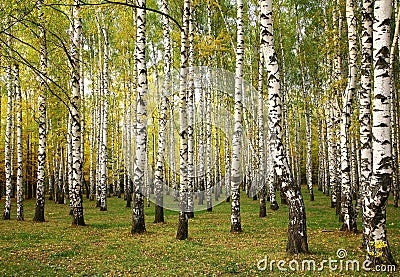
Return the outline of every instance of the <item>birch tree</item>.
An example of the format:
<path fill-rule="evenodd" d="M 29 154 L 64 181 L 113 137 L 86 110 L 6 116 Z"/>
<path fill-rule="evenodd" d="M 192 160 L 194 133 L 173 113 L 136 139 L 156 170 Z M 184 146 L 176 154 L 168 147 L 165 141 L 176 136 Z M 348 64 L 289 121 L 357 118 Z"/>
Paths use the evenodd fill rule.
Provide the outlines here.
<path fill-rule="evenodd" d="M 181 33 L 180 59 L 179 90 L 179 116 L 180 128 L 179 132 L 180 140 L 180 167 L 179 200 L 179 215 L 178 228 L 176 238 L 180 240 L 185 240 L 188 236 L 188 217 L 186 212 L 187 204 L 188 180 L 188 133 L 187 110 L 187 86 L 188 64 L 188 35 L 191 0 L 184 0 L 183 7 L 183 21 Z"/>
<path fill-rule="evenodd" d="M 366 189 L 369 189 L 370 185 L 372 170 L 372 155 L 371 116 L 371 79 L 372 57 L 372 35 L 373 31 L 372 8 L 373 10 L 372 0 L 364 0 L 362 8 L 362 25 L 363 35 L 361 40 L 362 44 L 361 82 L 360 93 L 360 113 L 359 117 L 360 125 L 360 149 L 361 161 L 359 198 L 355 210 L 355 222 L 357 222 L 357 218 L 361 207 L 364 199 Z M 363 215 L 365 214 L 365 210 L 363 208 Z"/>
<path fill-rule="evenodd" d="M 16 182 L 17 190 L 17 221 L 24 221 L 24 202 L 23 179 L 23 155 L 22 150 L 23 152 L 22 139 L 22 102 L 20 81 L 19 64 L 15 63 L 13 67 L 14 80 L 15 94 L 16 120 L 17 134 L 17 184 Z"/>
<path fill-rule="evenodd" d="M 273 161 L 273 167 L 276 174 L 282 183 L 281 188 L 287 197 L 289 212 L 288 239 L 286 250 L 289 253 L 308 253 L 308 247 L 306 225 L 306 218 L 304 202 L 299 187 L 295 184 L 284 149 L 282 139 L 282 129 L 281 124 L 282 118 L 280 88 L 280 81 L 278 61 L 274 46 L 273 27 L 273 21 L 272 0 L 260 0 L 261 14 L 261 20 L 260 24 L 261 32 L 261 38 L 265 43 L 262 49 L 268 76 L 268 99 L 269 139 L 271 142 L 271 153 Z"/>
<path fill-rule="evenodd" d="M 72 167 L 71 186 L 70 197 L 73 220 L 72 225 L 85 225 L 83 211 L 83 201 L 81 193 L 82 181 L 81 175 L 82 169 L 82 163 L 80 153 L 81 136 L 80 105 L 81 96 L 79 82 L 80 84 L 80 69 L 79 50 L 81 46 L 81 37 L 82 27 L 80 13 L 80 5 L 78 0 L 75 0 L 72 10 L 73 16 L 72 20 L 73 20 L 71 54 L 71 60 L 70 58 L 72 75 L 71 82 L 72 90 L 70 100 L 71 130 L 70 138 L 71 136 Z"/>
<path fill-rule="evenodd" d="M 132 221 L 132 233 L 141 233 L 146 232 L 144 216 L 144 202 L 143 191 L 145 183 L 144 173 L 145 174 L 147 150 L 147 123 L 146 100 L 146 96 L 148 88 L 147 79 L 146 56 L 146 0 L 138 0 L 138 7 L 140 7 L 137 12 L 137 26 L 136 49 L 138 79 L 137 90 L 137 106 L 135 127 L 136 129 L 136 141 L 135 146 L 136 146 L 134 174 L 134 189 Z"/>
<path fill-rule="evenodd" d="M 101 188 L 100 203 L 100 211 L 107 211 L 107 197 L 108 175 L 108 118 L 109 96 L 109 82 L 110 82 L 108 65 L 109 61 L 109 45 L 108 36 L 105 24 L 104 15 L 102 16 L 103 21 L 101 26 L 101 30 L 104 41 L 103 56 L 103 86 L 104 84 L 103 91 L 102 100 L 103 105 L 102 109 L 101 142 L 101 152 L 100 150 L 101 159 L 100 188 Z"/>
<path fill-rule="evenodd" d="M 47 68 L 47 54 L 46 35 L 43 17 L 42 0 L 37 1 L 37 7 L 39 14 L 39 28 L 40 50 L 40 66 L 41 76 L 39 76 L 40 80 L 40 90 L 38 98 L 39 114 L 39 137 L 38 160 L 37 180 L 36 193 L 36 204 L 35 215 L 33 220 L 39 222 L 45 221 L 44 212 L 45 199 L 44 190 L 45 169 L 46 163 L 46 142 L 47 138 L 46 117 L 47 114 L 46 109 L 46 94 L 47 86 L 46 88 Z M 50 172 L 48 172 L 49 178 L 49 183 L 51 183 L 50 178 Z"/>
<path fill-rule="evenodd" d="M 351 178 L 350 173 L 351 170 L 349 148 L 349 133 L 352 105 L 351 107 L 352 98 L 355 93 L 356 85 L 356 73 L 357 53 L 356 42 L 357 38 L 356 25 L 356 19 L 354 13 L 354 0 L 346 0 L 346 16 L 348 27 L 349 66 L 349 71 L 348 82 L 345 93 L 343 96 L 343 105 L 341 117 L 340 133 L 341 179 L 341 213 L 344 221 L 341 230 L 344 231 L 355 231 L 356 227 L 354 223 L 354 215 L 352 203 L 351 186 Z"/>
<path fill-rule="evenodd" d="M 390 192 L 390 186 L 393 169 L 392 170 L 390 134 L 390 76 L 389 72 L 391 19 L 392 7 L 392 1 L 386 0 L 376 0 L 374 8 L 373 35 L 373 52 L 374 74 L 373 100 L 372 141 L 372 174 L 371 183 L 365 194 L 364 201 L 364 235 L 366 239 L 366 245 L 368 258 L 373 265 L 380 264 L 390 264 L 395 265 L 396 263 L 391 253 L 386 230 L 386 210 L 387 202 Z"/>
<path fill-rule="evenodd" d="M 3 216 L 3 220 L 9 220 L 11 212 L 11 205 L 12 183 L 12 177 L 11 156 L 11 127 L 12 123 L 13 101 L 13 93 L 14 95 L 12 72 L 10 58 L 7 62 L 6 70 L 7 90 L 7 116 L 6 120 L 5 141 L 5 173 L 6 177 L 5 192 L 5 206 Z M 11 41 L 10 36 L 8 36 L 9 46 Z"/>
<path fill-rule="evenodd" d="M 188 183 L 187 202 L 187 206 L 186 210 L 188 218 L 194 218 L 194 201 L 193 197 L 195 178 L 195 148 L 194 125 L 194 105 L 195 91 L 194 84 L 194 22 L 193 7 L 194 6 L 190 5 L 188 28 L 188 67 L 189 65 L 187 80 L 188 87 L 187 90 L 187 106 L 188 128 Z"/>
<path fill-rule="evenodd" d="M 170 28 L 171 30 L 169 19 L 165 16 L 163 16 L 163 33 L 164 55 L 164 78 L 162 86 L 160 113 L 158 128 L 158 145 L 156 167 L 154 184 L 155 186 L 155 199 L 156 203 L 155 208 L 155 218 L 154 222 L 157 223 L 164 222 L 163 197 L 163 187 L 165 183 L 164 177 L 164 164 L 165 154 L 166 138 L 167 116 L 168 109 L 167 102 L 168 98 L 167 97 L 170 91 L 170 78 L 171 56 L 171 49 Z M 168 14 L 169 11 L 168 6 L 168 0 L 163 0 L 161 6 L 162 13 Z"/>
<path fill-rule="evenodd" d="M 240 208 L 240 184 L 242 180 L 241 171 L 241 145 L 243 129 L 242 122 L 242 112 L 243 108 L 242 99 L 243 92 L 242 91 L 243 64 L 244 42 L 244 9 L 243 0 L 237 0 L 237 37 L 236 60 L 235 85 L 234 106 L 234 131 L 232 139 L 232 153 L 231 176 L 231 232 L 242 232 Z"/>

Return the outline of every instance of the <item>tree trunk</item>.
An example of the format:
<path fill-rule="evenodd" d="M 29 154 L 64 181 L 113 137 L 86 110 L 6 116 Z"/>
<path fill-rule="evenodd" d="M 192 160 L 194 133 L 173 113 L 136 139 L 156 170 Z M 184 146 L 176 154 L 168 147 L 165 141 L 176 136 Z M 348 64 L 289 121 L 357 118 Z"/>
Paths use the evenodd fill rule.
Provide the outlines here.
<path fill-rule="evenodd" d="M 136 51 L 138 77 L 137 94 L 136 129 L 136 145 L 134 177 L 134 190 L 132 216 L 132 228 L 131 233 L 142 233 L 146 231 L 145 224 L 143 188 L 145 184 L 144 174 L 145 174 L 147 150 L 147 123 L 146 100 L 146 96 L 148 87 L 147 80 L 146 55 L 146 11 L 142 9 L 146 7 L 146 0 L 138 0 L 138 6 L 142 8 L 137 10 L 137 24 Z"/>
<path fill-rule="evenodd" d="M 44 185 L 45 177 L 46 155 L 46 141 L 47 137 L 46 128 L 46 94 L 47 86 L 46 88 L 47 66 L 47 53 L 46 38 L 45 29 L 43 25 L 43 19 L 42 0 L 38 0 L 37 4 L 38 11 L 39 15 L 40 49 L 40 61 L 41 69 L 40 92 L 38 97 L 39 115 L 39 137 L 38 160 L 37 182 L 36 193 L 36 204 L 35 215 L 33 220 L 37 222 L 45 222 L 44 211 L 45 204 Z M 50 180 L 50 173 L 49 178 Z"/>
<path fill-rule="evenodd" d="M 236 60 L 235 85 L 234 104 L 234 131 L 232 141 L 232 154 L 231 177 L 231 232 L 242 232 L 240 208 L 240 185 L 242 178 L 240 170 L 241 166 L 241 156 L 242 150 L 241 143 L 243 134 L 242 117 L 243 104 L 242 103 L 243 93 L 242 89 L 243 77 L 243 64 L 244 42 L 244 9 L 243 0 L 237 0 L 237 37 Z"/>
<path fill-rule="evenodd" d="M 389 196 L 392 170 L 390 135 L 390 74 L 389 70 L 390 38 L 390 30 L 392 6 L 392 1 L 386 0 L 375 1 L 374 12 L 373 34 L 374 80 L 374 99 L 372 129 L 372 154 L 373 158 L 372 167 L 372 175 L 370 187 L 366 191 L 366 195 L 364 199 L 364 216 L 367 257 L 372 263 L 372 265 L 383 264 L 397 265 L 390 250 L 386 229 L 386 211 L 387 201 Z"/>
<path fill-rule="evenodd" d="M 188 36 L 191 6 L 191 0 L 185 0 L 183 4 L 183 16 L 181 36 L 180 59 L 180 72 L 179 95 L 179 113 L 180 129 L 179 133 L 180 139 L 180 173 L 179 196 L 179 207 L 180 205 L 178 228 L 176 238 L 180 240 L 186 240 L 188 237 L 188 218 L 186 213 L 188 185 L 188 170 L 187 166 L 188 162 L 188 133 L 187 110 L 187 95 L 186 91 L 187 87 L 188 63 Z"/>
<path fill-rule="evenodd" d="M 265 45 L 262 49 L 268 74 L 269 86 L 269 107 L 268 111 L 269 125 L 269 140 L 272 141 L 271 153 L 273 158 L 275 172 L 282 183 L 282 189 L 287 198 L 289 206 L 289 214 L 288 241 L 286 251 L 293 254 L 300 253 L 308 253 L 308 247 L 306 227 L 306 218 L 304 202 L 299 188 L 294 182 L 284 150 L 282 139 L 281 119 L 282 117 L 281 111 L 280 82 L 278 62 L 276 53 L 274 48 L 273 29 L 273 20 L 272 0 L 260 0 L 261 14 L 261 23 L 260 25 L 262 37 L 261 39 L 265 41 Z"/>
<path fill-rule="evenodd" d="M 101 161 L 100 186 L 101 190 L 100 201 L 100 211 L 107 211 L 107 198 L 109 189 L 108 188 L 108 128 L 108 117 L 109 95 L 109 72 L 108 68 L 109 52 L 107 31 L 106 29 L 104 16 L 105 15 L 101 16 L 102 22 L 100 30 L 101 30 L 104 39 L 103 58 L 103 85 L 102 106 L 101 145 L 100 143 L 101 151 Z M 101 51 L 99 51 L 99 55 L 101 55 Z"/>
<path fill-rule="evenodd" d="M 207 64 L 208 62 L 208 82 L 207 87 L 205 93 L 205 101 L 206 107 L 205 106 L 206 113 L 205 115 L 206 119 L 206 168 L 205 185 L 206 195 L 207 211 L 211 212 L 212 210 L 212 149 L 212 128 L 211 115 L 212 111 L 211 110 L 212 102 L 211 98 L 212 90 L 212 86 L 210 78 L 211 65 L 212 61 L 211 57 L 209 54 Z M 211 9 L 211 1 L 209 0 L 207 2 L 207 27 L 208 35 L 211 40 L 212 36 L 211 17 L 212 16 Z"/>
<path fill-rule="evenodd" d="M 14 95 L 13 88 L 14 88 L 12 74 L 11 63 L 9 60 L 6 69 L 7 91 L 8 98 L 7 109 L 7 114 L 5 136 L 5 173 L 6 177 L 5 190 L 5 206 L 3 216 L 3 220 L 10 220 L 11 208 L 12 183 L 12 177 L 11 156 L 11 128 L 12 122 L 13 100 L 13 93 Z"/>
<path fill-rule="evenodd" d="M 70 112 L 72 124 L 70 137 L 72 141 L 71 145 L 72 155 L 72 169 L 70 199 L 71 203 L 73 220 L 72 225 L 85 225 L 83 211 L 81 190 L 82 184 L 81 176 L 82 168 L 82 163 L 80 155 L 81 132 L 80 119 L 80 103 L 81 97 L 79 85 L 80 77 L 80 69 L 79 50 L 81 46 L 81 36 L 82 28 L 80 14 L 80 8 L 79 1 L 75 0 L 73 10 L 73 25 L 71 55 L 72 81 L 71 79 L 72 91 L 70 101 Z"/>
<path fill-rule="evenodd" d="M 14 64 L 13 72 L 14 74 L 15 98 L 16 112 L 17 136 L 17 185 L 16 183 L 17 189 L 17 221 L 24 221 L 24 206 L 23 177 L 23 155 L 22 150 L 23 152 L 22 139 L 22 102 L 20 82 L 19 71 L 19 64 Z"/>
<path fill-rule="evenodd" d="M 343 99 L 343 106 L 341 118 L 340 133 L 341 163 L 341 216 L 343 216 L 343 224 L 341 230 L 353 232 L 356 231 L 356 226 L 354 220 L 354 214 L 352 202 L 351 183 L 351 168 L 349 148 L 349 132 L 352 108 L 352 98 L 355 93 L 356 85 L 356 73 L 357 53 L 356 42 L 357 38 L 356 25 L 356 19 L 354 13 L 354 4 L 353 0 L 346 0 L 346 17 L 348 25 L 348 36 L 349 58 L 349 74 L 347 87 Z"/>
<path fill-rule="evenodd" d="M 265 142 L 264 127 L 264 84 L 263 86 L 264 80 L 264 60 L 262 54 L 260 50 L 259 60 L 260 59 L 259 63 L 258 86 L 258 107 L 257 105 L 258 111 L 258 139 L 259 157 L 258 155 L 259 163 L 259 174 L 260 178 L 259 189 L 259 198 L 260 204 L 259 217 L 266 217 L 266 185 L 265 178 L 266 170 L 265 155 L 264 151 L 265 147 L 264 140 Z"/>
<path fill-rule="evenodd" d="M 195 149 L 194 126 L 194 101 L 195 95 L 194 88 L 194 32 L 193 11 L 192 4 L 190 7 L 189 21 L 188 32 L 188 41 L 189 45 L 188 50 L 188 65 L 189 67 L 187 79 L 188 80 L 187 87 L 188 85 L 187 94 L 187 108 L 188 130 L 188 162 L 187 166 L 188 174 L 188 181 L 187 204 L 186 211 L 188 218 L 194 218 L 194 201 L 193 197 L 195 178 Z"/>

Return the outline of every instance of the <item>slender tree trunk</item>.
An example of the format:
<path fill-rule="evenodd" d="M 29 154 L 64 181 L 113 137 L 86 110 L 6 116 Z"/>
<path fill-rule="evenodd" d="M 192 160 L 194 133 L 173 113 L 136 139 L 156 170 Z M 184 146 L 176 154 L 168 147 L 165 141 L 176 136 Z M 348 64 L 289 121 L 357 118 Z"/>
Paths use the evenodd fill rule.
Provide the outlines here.
<path fill-rule="evenodd" d="M 354 214 L 352 202 L 351 183 L 351 167 L 349 149 L 349 132 L 352 106 L 351 108 L 352 97 L 355 93 L 356 85 L 356 70 L 357 56 L 356 41 L 357 37 L 356 28 L 356 19 L 354 13 L 354 4 L 353 0 L 346 0 L 346 15 L 348 26 L 348 36 L 349 58 L 349 75 L 347 87 L 343 99 L 343 106 L 341 118 L 340 133 L 341 165 L 341 216 L 343 216 L 343 224 L 341 230 L 344 231 L 356 231 L 356 226 L 354 220 Z"/>
<path fill-rule="evenodd" d="M 195 94 L 194 89 L 194 30 L 193 9 L 191 4 L 190 9 L 189 19 L 188 34 L 188 41 L 189 45 L 188 50 L 188 65 L 189 67 L 187 79 L 188 80 L 187 87 L 188 85 L 187 94 L 187 108 L 188 130 L 188 162 L 187 166 L 188 174 L 188 184 L 187 201 L 187 205 L 186 210 L 188 218 L 194 218 L 194 201 L 193 197 L 195 178 L 195 149 L 194 126 L 194 100 Z"/>
<path fill-rule="evenodd" d="M 102 17 L 103 21 L 101 27 L 101 31 L 103 35 L 104 41 L 104 47 L 103 52 L 104 56 L 103 61 L 103 96 L 102 120 L 101 143 L 101 164 L 100 166 L 101 170 L 100 185 L 101 189 L 100 202 L 100 211 L 107 211 L 107 198 L 109 189 L 108 188 L 108 129 L 108 117 L 109 95 L 109 74 L 108 70 L 109 50 L 109 45 L 107 31 L 106 29 L 104 15 Z"/>
<path fill-rule="evenodd" d="M 400 171 L 399 166 L 399 145 L 398 147 L 399 138 L 398 115 L 398 92 L 396 88 L 395 78 L 394 74 L 394 70 L 395 56 L 396 46 L 398 42 L 400 23 L 400 13 L 397 9 L 395 12 L 396 18 L 395 29 L 392 43 L 390 53 L 390 64 L 391 86 L 391 131 L 392 153 L 393 167 L 392 184 L 392 188 L 394 200 L 394 207 L 398 207 L 399 189 L 399 175 Z"/>
<path fill-rule="evenodd" d="M 240 206 L 240 185 L 242 178 L 240 170 L 241 166 L 241 155 L 242 151 L 241 142 L 243 134 L 242 117 L 243 103 L 242 105 L 243 95 L 242 87 L 243 69 L 244 37 L 244 9 L 243 0 L 237 0 L 237 37 L 236 60 L 235 86 L 234 105 L 234 132 L 232 140 L 232 154 L 231 177 L 231 232 L 242 232 Z"/>
<path fill-rule="evenodd" d="M 205 96 L 205 100 L 206 108 L 205 106 L 206 114 L 205 113 L 206 121 L 206 168 L 205 185 L 206 195 L 207 211 L 212 212 L 212 121 L 211 116 L 212 110 L 212 101 L 211 97 L 212 93 L 211 74 L 211 68 L 212 60 L 209 54 L 207 63 L 208 67 L 208 83 L 206 87 Z M 207 2 L 207 28 L 208 36 L 211 41 L 212 35 L 211 18 L 212 14 L 211 7 L 211 1 L 209 0 Z"/>
<path fill-rule="evenodd" d="M 180 72 L 179 95 L 179 110 L 180 132 L 179 131 L 180 139 L 180 174 L 179 197 L 179 207 L 180 205 L 178 228 L 176 238 L 180 240 L 184 240 L 188 238 L 188 217 L 186 212 L 187 206 L 188 180 L 188 133 L 187 110 L 187 95 L 186 91 L 187 87 L 188 65 L 188 38 L 190 17 L 191 5 L 191 0 L 184 0 L 183 7 L 183 19 L 181 35 L 180 60 Z"/>
<path fill-rule="evenodd" d="M 12 74 L 11 63 L 9 60 L 6 69 L 7 91 L 8 98 L 7 109 L 7 114 L 5 136 L 5 173 L 6 177 L 5 192 L 5 206 L 3 216 L 3 220 L 10 220 L 11 208 L 12 184 L 12 173 L 11 160 L 12 156 L 11 151 L 11 128 L 12 122 L 13 100 L 13 93 L 14 95 L 13 88 L 14 88 Z"/>
<path fill-rule="evenodd" d="M 24 221 L 24 203 L 23 180 L 23 155 L 22 150 L 23 152 L 22 145 L 22 102 L 20 82 L 19 68 L 19 64 L 14 64 L 13 69 L 14 76 L 15 96 L 16 113 L 17 141 L 17 185 L 16 183 L 17 189 L 17 221 Z"/>
<path fill-rule="evenodd" d="M 265 42 L 265 47 L 262 48 L 268 74 L 269 86 L 269 106 L 268 113 L 270 134 L 269 132 L 269 140 L 273 142 L 271 150 L 273 157 L 275 171 L 282 183 L 282 188 L 287 198 L 289 206 L 289 214 L 288 241 L 286 251 L 289 253 L 308 253 L 308 247 L 306 225 L 306 218 L 304 202 L 299 188 L 295 183 L 289 167 L 289 163 L 285 154 L 282 141 L 281 118 L 282 117 L 281 110 L 280 83 L 279 70 L 276 53 L 274 48 L 273 29 L 273 20 L 272 0 L 260 0 L 261 14 L 261 22 L 260 26 L 261 30 L 262 38 Z"/>
<path fill-rule="evenodd" d="M 79 87 L 80 75 L 80 71 L 79 50 L 81 46 L 81 36 L 82 28 L 80 14 L 80 8 L 79 1 L 75 0 L 73 10 L 73 23 L 71 60 L 72 76 L 71 85 L 72 83 L 72 91 L 70 101 L 70 110 L 72 125 L 71 131 L 72 149 L 72 175 L 70 197 L 73 220 L 72 225 L 85 225 L 83 213 L 82 197 L 81 192 L 82 182 L 81 177 L 82 167 L 82 163 L 80 155 L 81 132 L 80 119 L 80 101 L 81 96 Z"/>
<path fill-rule="evenodd" d="M 310 197 L 310 201 L 314 201 L 313 183 L 312 176 L 312 111 L 311 102 L 310 104 L 309 102 L 305 104 L 305 111 L 306 133 L 306 139 L 307 143 L 306 152 L 307 152 L 306 157 L 306 167 L 307 185 L 309 192 Z"/>
<path fill-rule="evenodd" d="M 40 40 L 40 61 L 41 71 L 40 92 L 38 97 L 39 115 L 39 137 L 38 160 L 37 182 L 36 193 L 36 204 L 35 215 L 33 220 L 37 222 L 44 222 L 45 220 L 44 214 L 45 200 L 44 189 L 46 158 L 46 141 L 47 137 L 46 128 L 46 94 L 47 86 L 46 88 L 47 66 L 47 55 L 46 36 L 45 29 L 43 25 L 43 19 L 42 0 L 37 1 L 37 6 L 39 14 L 39 18 L 40 26 L 39 24 Z M 50 180 L 50 173 L 49 178 Z"/>
<path fill-rule="evenodd" d="M 163 34 L 164 56 L 164 78 L 162 86 L 162 90 L 159 122 L 158 127 L 158 145 L 156 167 L 154 184 L 155 188 L 155 218 L 154 223 L 159 223 L 164 222 L 163 193 L 163 188 L 166 182 L 167 181 L 163 178 L 164 172 L 164 165 L 166 142 L 167 115 L 168 111 L 168 96 L 170 92 L 170 82 L 171 52 L 170 25 L 169 20 L 165 15 L 163 18 Z M 169 14 L 168 0 L 162 0 L 162 10 L 165 14 Z"/>
<path fill-rule="evenodd" d="M 266 185 L 265 178 L 266 170 L 265 155 L 264 151 L 265 147 L 264 143 L 265 139 L 264 130 L 264 84 L 263 86 L 264 80 L 264 60 L 262 54 L 260 50 L 259 60 L 260 59 L 259 63 L 258 86 L 258 106 L 257 104 L 258 112 L 258 141 L 259 157 L 258 155 L 259 163 L 259 174 L 260 178 L 259 189 L 259 198 L 260 204 L 259 217 L 266 217 Z"/>
<path fill-rule="evenodd" d="M 373 158 L 372 167 L 372 175 L 370 187 L 366 191 L 366 195 L 364 199 L 364 214 L 366 245 L 368 258 L 373 265 L 382 264 L 386 264 L 397 265 L 390 250 L 386 229 L 386 208 L 390 190 L 390 186 L 392 175 L 390 133 L 390 74 L 389 70 L 390 38 L 390 30 L 392 6 L 392 1 L 386 0 L 376 0 L 374 8 L 373 37 L 374 79 L 374 99 L 372 129 L 372 154 Z"/>
<path fill-rule="evenodd" d="M 142 233 L 146 231 L 145 224 L 143 188 L 145 184 L 144 176 L 145 172 L 147 151 L 147 123 L 146 100 L 146 96 L 148 87 L 147 80 L 146 57 L 146 11 L 142 9 L 146 7 L 146 0 L 138 0 L 138 6 L 142 8 L 137 10 L 137 35 L 136 39 L 138 82 L 137 90 L 138 94 L 137 99 L 136 124 L 136 153 L 134 177 L 134 191 L 132 215 L 132 234 L 137 233 Z"/>

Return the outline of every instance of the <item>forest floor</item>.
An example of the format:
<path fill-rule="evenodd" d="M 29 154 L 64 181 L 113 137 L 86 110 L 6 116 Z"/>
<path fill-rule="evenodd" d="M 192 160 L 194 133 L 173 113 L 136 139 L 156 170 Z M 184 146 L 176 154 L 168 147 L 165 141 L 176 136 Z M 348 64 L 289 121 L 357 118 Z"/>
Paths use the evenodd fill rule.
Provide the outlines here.
<path fill-rule="evenodd" d="M 309 202 L 307 191 L 303 189 L 307 214 L 308 238 L 310 255 L 287 256 L 285 250 L 287 238 L 288 209 L 283 204 L 278 211 L 267 210 L 267 218 L 258 218 L 259 209 L 258 202 L 248 198 L 243 193 L 241 208 L 243 234 L 230 234 L 230 203 L 225 202 L 213 208 L 213 212 L 196 212 L 195 217 L 189 221 L 189 240 L 179 241 L 175 239 L 178 218 L 176 212 L 166 211 L 166 224 L 154 224 L 154 205 L 146 209 L 146 233 L 139 235 L 131 235 L 131 209 L 125 207 L 125 201 L 117 198 L 108 198 L 108 212 L 100 212 L 93 201 L 84 200 L 84 216 L 87 227 L 72 227 L 68 205 L 58 205 L 51 201 L 46 201 L 45 223 L 36 223 L 32 221 L 35 204 L 34 200 L 25 200 L 25 222 L 15 221 L 15 203 L 12 204 L 12 221 L 0 221 L 0 276 L 268 276 L 310 275 L 325 276 L 384 276 L 386 274 L 366 272 L 361 267 L 365 257 L 361 234 L 350 234 L 339 231 L 341 226 L 327 196 L 315 190 L 315 202 Z M 386 276 L 400 276 L 400 208 L 395 209 L 389 200 L 387 220 L 388 236 L 392 252 L 399 266 L 396 273 L 388 273 Z M 346 268 L 346 261 L 359 260 L 360 272 L 353 271 L 350 265 Z M 337 270 L 331 270 L 328 263 L 320 270 L 322 261 L 330 259 L 339 261 L 330 265 Z M 316 271 L 307 269 L 306 261 L 314 260 L 316 264 Z M 341 249 L 347 250 L 347 256 L 339 259 L 336 252 Z M 279 260 L 284 260 L 286 264 L 279 264 L 288 271 L 280 271 L 277 265 Z M 263 272 L 264 263 L 266 257 L 268 266 Z M 294 273 L 291 268 L 295 269 L 297 263 L 300 269 Z M 272 259 L 276 261 L 272 266 L 273 272 L 270 269 Z M 4 197 L 0 203 L 4 207 Z"/>

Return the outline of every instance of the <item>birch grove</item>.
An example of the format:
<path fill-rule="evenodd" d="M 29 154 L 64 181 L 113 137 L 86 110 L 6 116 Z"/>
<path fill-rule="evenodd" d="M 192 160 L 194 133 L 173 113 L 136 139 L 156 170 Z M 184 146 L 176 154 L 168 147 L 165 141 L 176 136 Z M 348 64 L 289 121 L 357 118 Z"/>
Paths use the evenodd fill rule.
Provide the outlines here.
<path fill-rule="evenodd" d="M 161 228 L 168 234 L 173 221 L 174 239 L 192 242 L 198 239 L 197 230 L 189 237 L 189 226 L 207 226 L 209 220 L 216 220 L 229 240 L 247 241 L 246 234 L 252 235 L 255 230 L 288 212 L 286 250 L 288 254 L 309 254 L 314 247 L 308 237 L 310 233 L 320 238 L 318 229 L 337 244 L 355 240 L 365 248 L 366 258 L 372 265 L 396 265 L 397 237 L 396 213 L 398 208 L 400 177 L 400 135 L 399 125 L 400 1 L 376 0 L 297 1 L 289 0 L 145 1 L 39 1 L 0 2 L 0 159 L 0 200 L 4 208 L 2 217 L 8 228 L 16 220 L 23 227 L 31 220 L 51 225 L 58 212 L 72 216 L 72 226 L 106 226 L 112 228 L 130 210 L 130 234 L 134 240 L 145 235 L 142 245 Z M 217 275 L 245 273 L 225 263 Z M 263 230 L 259 242 L 268 244 L 275 233 Z M 211 239 L 225 237 L 209 226 L 205 230 Z M 323 220 L 340 219 L 331 226 L 317 219 L 323 216 Z M 104 219 L 115 215 L 115 222 L 107 223 Z M 362 236 L 347 236 L 362 230 Z"/>

